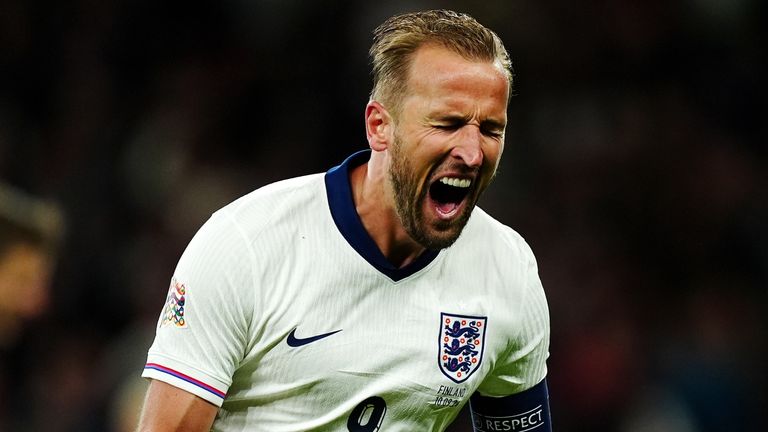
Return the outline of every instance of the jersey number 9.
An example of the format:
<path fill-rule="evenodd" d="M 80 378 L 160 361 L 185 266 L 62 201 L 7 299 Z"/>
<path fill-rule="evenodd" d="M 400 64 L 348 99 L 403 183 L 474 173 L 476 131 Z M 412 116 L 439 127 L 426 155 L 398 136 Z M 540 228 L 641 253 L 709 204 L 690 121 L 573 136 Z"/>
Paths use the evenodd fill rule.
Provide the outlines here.
<path fill-rule="evenodd" d="M 347 426 L 349 432 L 374 432 L 379 431 L 381 425 L 387 409 L 385 400 L 378 396 L 372 396 L 364 400 L 353 409 L 348 419 Z"/>

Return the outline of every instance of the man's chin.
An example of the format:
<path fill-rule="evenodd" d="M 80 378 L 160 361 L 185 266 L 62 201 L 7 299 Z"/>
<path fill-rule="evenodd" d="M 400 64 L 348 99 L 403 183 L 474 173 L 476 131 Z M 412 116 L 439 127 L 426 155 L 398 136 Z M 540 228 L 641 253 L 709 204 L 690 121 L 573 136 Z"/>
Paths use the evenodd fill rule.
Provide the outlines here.
<path fill-rule="evenodd" d="M 441 221 L 435 226 L 430 226 L 427 228 L 422 228 L 417 235 L 413 236 L 416 241 L 424 247 L 431 250 L 438 250 L 447 248 L 454 244 L 459 237 L 465 225 L 465 221 L 454 221 L 450 223 L 445 223 L 445 221 Z"/>
<path fill-rule="evenodd" d="M 457 234 L 456 236 L 446 237 L 430 237 L 426 242 L 421 244 L 427 249 L 432 250 L 440 250 L 445 249 L 453 245 L 459 236 Z"/>

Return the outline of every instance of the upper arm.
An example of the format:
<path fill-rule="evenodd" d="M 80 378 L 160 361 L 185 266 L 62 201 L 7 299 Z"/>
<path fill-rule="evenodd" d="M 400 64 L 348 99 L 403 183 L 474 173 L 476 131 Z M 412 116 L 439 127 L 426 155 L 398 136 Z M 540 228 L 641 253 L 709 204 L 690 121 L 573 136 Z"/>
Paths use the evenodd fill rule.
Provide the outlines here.
<path fill-rule="evenodd" d="M 499 358 L 490 374 L 486 377 L 470 400 L 471 412 L 475 431 L 480 432 L 505 430 L 523 432 L 531 430 L 538 432 L 551 432 L 549 408 L 549 398 L 546 380 L 547 370 L 546 363 L 549 353 L 550 329 L 548 308 L 546 298 L 538 273 L 538 269 L 534 255 L 525 242 L 520 239 L 519 274 L 521 275 L 518 308 L 506 330 L 510 335 L 507 349 Z"/>
<path fill-rule="evenodd" d="M 248 243 L 232 219 L 222 212 L 215 215 L 199 230 L 183 254 L 174 273 L 166 300 L 142 376 L 165 382 L 197 396 L 220 407 L 232 383 L 233 376 L 247 350 L 250 334 L 250 321 L 254 313 L 254 281 L 252 277 L 253 262 Z"/>
<path fill-rule="evenodd" d="M 479 386 L 478 391 L 483 395 L 497 397 L 519 393 L 534 386 L 543 380 L 547 374 L 546 362 L 549 355 L 550 332 L 549 313 L 546 297 L 538 273 L 538 269 L 534 255 L 528 246 L 520 238 L 517 248 L 516 267 L 517 271 L 513 272 L 518 278 L 513 281 L 515 287 L 507 300 L 513 310 L 502 324 L 503 328 L 499 330 L 506 339 L 506 350 L 497 357 L 494 367 Z"/>
<path fill-rule="evenodd" d="M 190 393 L 158 380 L 151 380 L 145 401 L 138 430 L 140 432 L 209 431 L 217 413 L 218 407 Z"/>

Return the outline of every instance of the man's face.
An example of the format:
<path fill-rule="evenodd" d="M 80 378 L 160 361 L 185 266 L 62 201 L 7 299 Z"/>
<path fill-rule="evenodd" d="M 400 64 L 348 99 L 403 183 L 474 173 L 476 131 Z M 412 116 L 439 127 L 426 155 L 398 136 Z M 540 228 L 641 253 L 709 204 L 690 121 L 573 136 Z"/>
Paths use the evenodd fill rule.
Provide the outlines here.
<path fill-rule="evenodd" d="M 0 254 L 0 316 L 5 315 L 14 319 L 22 318 L 26 319 L 33 318 L 40 315 L 47 309 L 49 301 L 49 290 L 51 271 L 50 257 L 38 246 L 25 243 L 20 243 L 10 246 Z"/>
<path fill-rule="evenodd" d="M 492 180 L 502 154 L 509 87 L 507 77 L 501 66 L 493 63 L 468 60 L 442 47 L 430 45 L 417 49 L 411 66 L 407 90 L 394 124 L 394 142 L 390 147 L 390 180 L 398 215 L 407 233 L 424 247 L 435 250 L 450 246 L 458 238 L 482 192 Z"/>

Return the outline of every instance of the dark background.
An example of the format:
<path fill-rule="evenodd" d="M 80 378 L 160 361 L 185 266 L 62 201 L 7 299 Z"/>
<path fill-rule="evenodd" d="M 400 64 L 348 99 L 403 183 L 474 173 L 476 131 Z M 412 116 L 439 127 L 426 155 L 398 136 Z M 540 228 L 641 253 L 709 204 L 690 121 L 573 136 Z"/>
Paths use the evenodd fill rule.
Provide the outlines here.
<path fill-rule="evenodd" d="M 366 144 L 362 117 L 370 82 L 367 54 L 373 27 L 395 12 L 442 7 L 468 12 L 500 35 L 514 60 L 516 83 L 500 174 L 480 205 L 527 238 L 537 256 L 551 311 L 552 337 L 549 382 L 556 431 L 761 431 L 767 399 L 768 200 L 766 196 L 766 3 L 755 0 L 433 1 L 388 2 L 227 0 L 199 3 L 180 1 L 48 1 L 0 0 L 0 179 L 36 195 L 58 201 L 66 213 L 67 231 L 52 288 L 54 302 L 43 319 L 29 325 L 15 347 L 5 351 L 0 383 L 0 430 L 121 431 L 118 418 L 134 414 L 145 384 L 139 376 L 175 263 L 189 239 L 212 211 L 244 193 L 278 179 L 326 170 Z M 470 431 L 466 415 L 451 430 Z"/>

